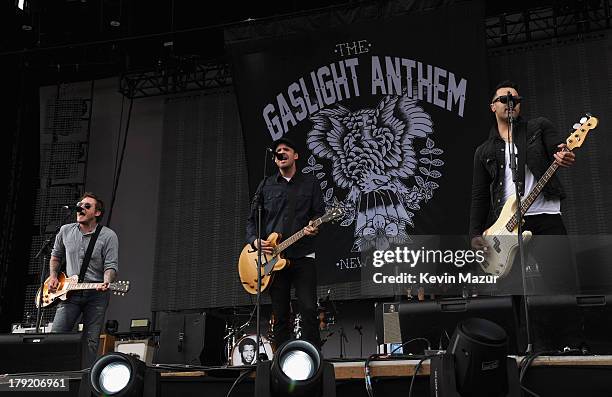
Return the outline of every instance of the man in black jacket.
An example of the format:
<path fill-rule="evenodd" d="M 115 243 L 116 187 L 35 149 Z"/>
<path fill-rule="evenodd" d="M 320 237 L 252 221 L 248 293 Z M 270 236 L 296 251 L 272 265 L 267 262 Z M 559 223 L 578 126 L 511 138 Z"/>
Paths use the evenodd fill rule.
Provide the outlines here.
<path fill-rule="evenodd" d="M 508 93 L 515 99 L 513 117 L 516 121 L 514 125 L 515 146 L 518 157 L 518 176 L 521 197 L 526 197 L 554 160 L 561 167 L 570 167 L 575 161 L 575 154 L 565 150 L 565 143 L 550 121 L 541 117 L 527 121 L 520 118 L 521 105 L 517 85 L 509 81 L 503 81 L 495 89 L 490 108 L 495 117 L 495 122 L 490 131 L 488 139 L 477 148 L 474 157 L 470 230 L 471 244 L 474 249 L 488 249 L 482 234 L 499 216 L 504 204 L 511 195 L 515 194 L 515 186 L 509 166 L 509 154 L 511 139 L 508 134 L 509 120 L 507 98 Z M 541 193 L 525 214 L 523 230 L 530 230 L 535 235 L 563 235 L 567 234 L 561 215 L 560 202 L 564 197 L 563 188 L 554 174 Z M 538 246 L 534 240 L 531 253 L 538 259 L 544 278 L 546 273 L 560 281 L 567 281 L 572 277 L 566 265 L 553 271 L 560 272 L 554 277 L 552 269 L 542 269 L 542 267 L 554 266 L 552 252 L 537 252 Z M 515 273 L 517 266 L 511 272 Z"/>
<path fill-rule="evenodd" d="M 289 247 L 284 253 L 290 264 L 282 270 L 275 272 L 273 282 L 269 288 L 275 320 L 274 329 L 274 342 L 277 347 L 289 339 L 292 326 L 289 322 L 290 312 L 290 290 L 293 283 L 298 305 L 297 310 L 302 320 L 302 338 L 308 340 L 318 346 L 320 339 L 317 316 L 316 275 L 314 238 L 318 233 L 318 228 L 311 226 L 310 222 L 324 214 L 324 204 L 319 183 L 312 175 L 297 172 L 296 161 L 299 157 L 294 143 L 285 137 L 274 142 L 273 149 L 277 154 L 275 160 L 279 172 L 267 177 L 258 188 L 259 197 L 263 202 L 262 227 L 262 252 L 271 253 L 273 248 L 265 239 L 273 232 L 280 233 L 284 239 L 303 229 L 306 236 Z M 257 207 L 256 203 L 252 207 L 250 216 L 247 223 L 247 242 L 257 249 Z"/>

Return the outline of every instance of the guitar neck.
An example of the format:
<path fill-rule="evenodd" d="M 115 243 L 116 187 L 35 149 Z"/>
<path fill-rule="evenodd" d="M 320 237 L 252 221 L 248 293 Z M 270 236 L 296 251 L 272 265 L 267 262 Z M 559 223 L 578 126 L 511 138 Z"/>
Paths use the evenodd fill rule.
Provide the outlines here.
<path fill-rule="evenodd" d="M 539 180 L 528 195 L 522 200 L 521 205 L 521 217 L 525 214 L 540 194 L 546 184 L 554 174 L 558 168 L 558 164 L 555 162 L 553 162 L 544 174 Z M 506 229 L 509 231 L 513 231 L 518 224 L 517 214 L 515 213 L 511 218 L 506 225 Z"/>
<path fill-rule="evenodd" d="M 303 229 L 300 230 L 288 238 L 283 241 L 282 243 L 278 244 L 275 250 L 274 255 L 276 255 L 283 251 L 303 237 L 305 234 Z M 317 219 L 312 222 L 312 226 L 317 227 L 324 222 L 322 217 Z"/>
<path fill-rule="evenodd" d="M 103 285 L 105 283 L 78 283 L 74 284 L 70 284 L 68 287 L 68 290 L 84 290 L 95 289 Z M 112 285 L 113 284 L 109 285 L 112 286 Z"/>

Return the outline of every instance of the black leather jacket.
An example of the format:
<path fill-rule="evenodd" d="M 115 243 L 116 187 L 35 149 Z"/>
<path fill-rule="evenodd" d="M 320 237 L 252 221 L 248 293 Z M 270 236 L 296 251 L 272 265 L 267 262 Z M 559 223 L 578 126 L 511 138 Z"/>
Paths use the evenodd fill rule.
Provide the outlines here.
<path fill-rule="evenodd" d="M 504 204 L 503 199 L 504 192 L 505 142 L 500 138 L 496 124 L 491 128 L 489 138 L 476 149 L 474 157 L 473 173 L 472 196 L 469 228 L 471 237 L 479 235 L 497 219 Z M 548 119 L 540 117 L 532 120 L 525 121 L 519 118 L 515 128 L 516 133 L 515 142 L 517 147 L 519 167 L 519 179 L 524 182 L 524 175 L 525 163 L 537 180 L 544 174 L 554 159 L 553 154 L 558 151 L 557 145 L 562 142 L 562 138 Z M 563 199 L 565 195 L 560 182 L 554 174 L 544 188 L 542 194 L 547 198 L 556 198 Z"/>

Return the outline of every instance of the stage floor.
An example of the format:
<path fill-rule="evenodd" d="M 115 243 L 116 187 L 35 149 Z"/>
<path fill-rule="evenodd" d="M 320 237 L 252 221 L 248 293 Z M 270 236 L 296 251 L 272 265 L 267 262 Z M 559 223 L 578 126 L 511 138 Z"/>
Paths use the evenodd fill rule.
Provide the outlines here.
<path fill-rule="evenodd" d="M 541 396 L 572 396 L 607 397 L 612 396 L 612 355 L 600 356 L 543 356 L 535 359 L 525 377 L 524 385 Z M 255 372 L 255 366 L 233 367 L 212 367 L 205 370 L 199 369 L 177 369 L 155 364 L 150 367 L 156 371 L 155 381 L 145 385 L 145 395 L 149 397 L 182 396 L 225 396 L 237 377 L 246 370 L 252 370 L 251 376 L 242 382 L 232 391 L 232 396 L 253 396 Z M 401 396 L 406 394 L 419 360 L 407 359 L 398 359 L 394 357 L 375 360 L 370 362 L 370 375 L 375 396 Z M 336 378 L 336 396 L 355 397 L 368 396 L 365 386 L 365 360 L 346 360 L 340 361 L 328 360 L 333 364 Z M 422 363 L 414 383 L 413 396 L 429 396 L 429 359 Z M 57 395 L 66 397 L 83 395 L 80 390 L 81 373 L 75 372 L 54 373 L 69 379 L 70 390 L 55 393 L 45 392 L 45 396 Z M 43 395 L 39 393 L 10 392 L 12 396 L 25 395 Z M 0 375 L 0 386 L 7 383 L 7 377 Z M 518 363 L 523 357 L 515 357 Z"/>

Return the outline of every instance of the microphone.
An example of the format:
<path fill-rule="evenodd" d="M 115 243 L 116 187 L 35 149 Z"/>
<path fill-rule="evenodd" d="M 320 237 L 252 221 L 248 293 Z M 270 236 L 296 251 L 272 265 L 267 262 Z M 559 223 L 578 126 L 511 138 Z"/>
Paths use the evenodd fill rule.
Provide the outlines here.
<path fill-rule="evenodd" d="M 83 208 L 77 205 L 65 205 L 61 208 L 66 209 L 71 211 L 80 212 L 84 212 Z"/>
<path fill-rule="evenodd" d="M 500 98 L 502 103 L 505 104 L 509 104 L 513 106 L 518 105 L 521 101 L 523 98 L 520 96 L 513 96 L 510 91 L 508 91 L 505 97 Z"/>
<path fill-rule="evenodd" d="M 267 148 L 268 151 L 272 153 L 275 158 L 279 160 L 286 160 L 287 158 L 284 154 L 277 152 L 276 152 L 271 148 Z"/>

